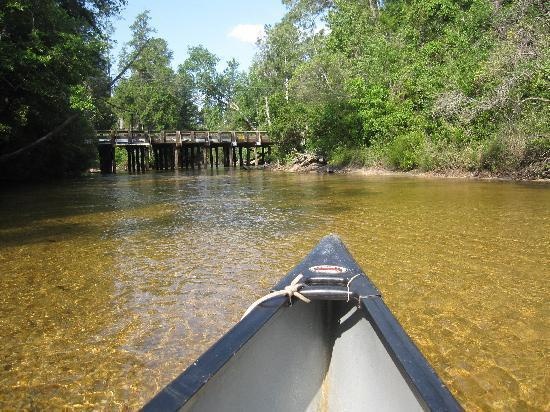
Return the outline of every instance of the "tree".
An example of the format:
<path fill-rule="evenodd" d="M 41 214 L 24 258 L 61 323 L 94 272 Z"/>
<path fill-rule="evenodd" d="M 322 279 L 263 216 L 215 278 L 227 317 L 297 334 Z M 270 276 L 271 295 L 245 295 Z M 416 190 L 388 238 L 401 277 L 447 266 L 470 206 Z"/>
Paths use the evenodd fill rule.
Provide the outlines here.
<path fill-rule="evenodd" d="M 252 126 L 246 116 L 237 103 L 236 96 L 245 81 L 243 73 L 239 71 L 239 65 L 235 59 L 228 61 L 225 69 L 220 73 L 217 69 L 219 58 L 202 46 L 189 48 L 188 56 L 184 63 L 178 67 L 178 76 L 182 79 L 186 79 L 185 84 L 190 86 L 190 94 L 195 105 L 199 110 L 200 126 L 209 129 L 230 128 L 241 121 L 245 122 L 248 127 Z"/>
<path fill-rule="evenodd" d="M 145 11 L 137 16 L 134 22 L 130 27 L 132 31 L 132 39 L 124 46 L 120 59 L 120 67 L 124 67 L 130 63 L 129 75 L 121 80 L 116 87 L 113 98 L 117 113 L 130 128 L 153 129 L 173 129 L 180 121 L 178 117 L 182 114 L 177 92 L 176 76 L 170 65 L 172 58 L 172 53 L 169 49 L 164 39 L 152 37 L 155 31 L 150 25 L 149 11 Z"/>
<path fill-rule="evenodd" d="M 0 158 L 9 159 L 0 162 L 1 176 L 5 179 L 23 179 L 29 177 L 45 177 L 78 172 L 89 165 L 91 153 L 84 144 L 84 138 L 91 136 L 94 117 L 100 117 L 101 108 L 97 103 L 104 91 L 100 89 L 106 78 L 106 56 L 107 44 L 105 30 L 109 17 L 118 11 L 125 2 L 121 0 L 69 1 L 6 0 L 0 4 L 0 93 L 2 97 L 0 104 Z M 82 116 L 72 126 L 53 134 L 49 133 L 70 119 L 74 121 L 78 115 Z M 16 157 L 3 156 L 10 153 L 17 153 Z M 48 138 L 38 141 L 42 135 Z M 41 146 L 33 144 L 39 141 Z"/>

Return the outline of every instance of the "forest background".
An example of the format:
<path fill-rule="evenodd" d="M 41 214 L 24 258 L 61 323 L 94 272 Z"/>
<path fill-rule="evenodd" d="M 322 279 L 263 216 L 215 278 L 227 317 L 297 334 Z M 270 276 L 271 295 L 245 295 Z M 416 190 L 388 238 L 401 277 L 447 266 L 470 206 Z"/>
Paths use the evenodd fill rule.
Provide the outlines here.
<path fill-rule="evenodd" d="M 146 10 L 131 25 L 132 37 L 122 50 L 117 71 L 109 60 L 111 21 L 125 5 L 125 0 L 4 0 L 0 5 L 0 180 L 42 179 L 81 174 L 97 162 L 96 148 L 86 142 L 99 130 L 123 126 L 146 130 L 267 130 L 277 144 L 276 155 L 281 162 L 290 161 L 296 153 L 309 152 L 327 158 L 334 166 L 375 167 L 404 170 L 488 172 L 526 178 L 550 178 L 550 135 L 549 131 L 550 73 L 550 6 L 543 0 L 283 0 L 288 12 L 280 22 L 265 28 L 266 35 L 257 42 L 257 54 L 251 67 L 244 72 L 233 59 L 220 69 L 219 58 L 201 45 L 189 48 L 187 58 L 174 69 L 169 44 L 157 35 Z"/>

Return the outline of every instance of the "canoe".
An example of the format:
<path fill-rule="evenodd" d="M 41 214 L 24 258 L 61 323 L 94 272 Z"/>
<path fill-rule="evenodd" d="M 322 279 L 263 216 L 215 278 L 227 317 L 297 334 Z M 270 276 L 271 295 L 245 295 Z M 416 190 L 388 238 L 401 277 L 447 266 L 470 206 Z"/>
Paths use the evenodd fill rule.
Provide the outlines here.
<path fill-rule="evenodd" d="M 365 411 L 413 411 L 417 410 L 458 411 L 463 409 L 442 382 L 385 304 L 379 291 L 359 267 L 340 239 L 333 234 L 322 239 L 312 252 L 280 281 L 266 299 L 255 304 L 248 314 L 186 370 L 145 405 L 143 411 Z"/>

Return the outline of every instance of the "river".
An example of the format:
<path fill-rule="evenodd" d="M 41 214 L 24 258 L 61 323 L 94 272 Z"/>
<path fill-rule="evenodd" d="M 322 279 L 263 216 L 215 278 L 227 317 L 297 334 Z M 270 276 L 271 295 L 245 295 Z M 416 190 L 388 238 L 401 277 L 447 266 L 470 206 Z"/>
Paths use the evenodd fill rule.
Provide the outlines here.
<path fill-rule="evenodd" d="M 60 183 L 3 189 L 0 204 L 0 409 L 137 409 L 234 324 L 249 304 L 262 295 L 327 233 L 339 234 L 363 269 L 380 289 L 387 304 L 466 410 L 549 409 L 550 301 L 550 188 L 549 184 L 348 175 L 291 174 L 265 171 L 221 171 L 149 173 L 144 175 L 94 176 Z"/>

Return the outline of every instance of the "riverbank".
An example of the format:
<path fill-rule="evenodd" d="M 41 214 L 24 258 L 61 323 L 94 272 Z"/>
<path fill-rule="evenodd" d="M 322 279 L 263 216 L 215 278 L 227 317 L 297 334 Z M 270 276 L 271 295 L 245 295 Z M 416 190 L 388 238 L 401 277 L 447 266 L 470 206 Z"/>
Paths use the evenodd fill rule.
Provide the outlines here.
<path fill-rule="evenodd" d="M 285 164 L 279 163 L 269 166 L 273 170 L 301 173 L 354 174 L 359 174 L 367 176 L 404 176 L 428 178 L 443 178 L 466 179 L 489 180 L 534 181 L 550 182 L 550 162 L 533 164 L 527 167 L 516 170 L 504 172 L 493 172 L 485 170 L 470 171 L 459 169 L 450 169 L 429 171 L 417 169 L 406 171 L 395 170 L 381 165 L 373 166 L 333 166 L 322 157 L 309 154 L 297 154 L 291 161 Z"/>

